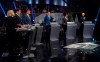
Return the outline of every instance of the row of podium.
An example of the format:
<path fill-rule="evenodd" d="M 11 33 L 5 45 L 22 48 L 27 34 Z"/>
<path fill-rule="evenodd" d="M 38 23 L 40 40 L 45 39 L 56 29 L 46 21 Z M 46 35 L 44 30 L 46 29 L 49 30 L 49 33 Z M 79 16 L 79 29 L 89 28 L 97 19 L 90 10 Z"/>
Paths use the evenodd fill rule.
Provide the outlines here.
<path fill-rule="evenodd" d="M 18 32 L 22 32 L 23 33 L 28 32 L 30 33 L 29 38 L 28 44 L 26 52 L 25 56 L 24 54 L 23 57 L 23 58 L 27 59 L 25 58 L 30 58 L 31 60 L 35 62 L 42 61 L 44 58 L 44 53 L 45 55 L 44 48 L 45 47 L 46 47 L 44 42 L 41 42 L 44 30 L 43 31 L 44 27 L 42 25 L 38 24 L 33 24 L 35 25 L 28 25 L 20 28 L 16 28 L 17 33 Z M 60 42 L 59 39 L 60 35 L 59 37 L 60 29 L 60 24 L 59 24 L 56 22 L 51 22 L 51 26 L 50 41 L 50 51 L 51 57 L 58 57 L 58 55 L 62 53 L 60 53 L 61 47 L 60 49 L 61 43 L 60 45 L 61 40 Z M 66 37 L 66 46 L 72 44 L 76 43 L 76 32 L 78 28 L 77 29 L 78 25 L 74 22 L 67 22 L 67 26 Z M 88 22 L 84 22 L 83 35 L 83 40 L 84 42 L 91 41 L 92 39 L 94 24 L 91 24 L 93 23 L 86 21 Z"/>
<path fill-rule="evenodd" d="M 66 37 L 67 41 L 66 39 L 67 43 L 67 44 L 71 44 L 67 42 L 70 41 L 72 44 L 74 40 L 75 43 L 76 36 L 76 32 L 78 33 L 80 32 L 77 32 L 77 30 L 78 30 L 80 25 L 79 25 L 74 22 L 67 22 L 67 28 Z M 83 33 L 82 38 L 83 42 L 92 41 L 93 33 L 94 28 L 94 24 L 90 21 L 85 21 L 83 24 L 83 29 L 82 33 L 83 31 L 82 35 Z M 70 39 L 72 39 L 72 43 L 71 40 Z"/>
<path fill-rule="evenodd" d="M 29 42 L 27 54 L 33 53 L 35 50 L 37 53 L 36 57 L 38 61 L 39 61 L 43 60 L 44 56 L 43 57 L 44 52 L 43 51 L 43 47 L 44 43 L 41 43 L 42 36 L 43 34 L 42 35 L 43 30 L 43 26 L 38 25 L 40 24 L 36 24 L 32 27 L 36 27 L 32 29 L 29 28 L 28 30 L 31 31 L 31 34 Z M 60 47 L 59 40 L 60 26 L 59 24 L 55 22 L 51 22 L 51 28 L 50 39 L 50 43 L 51 57 L 58 57 L 58 56 L 60 53 Z M 76 43 L 75 40 L 76 42 L 76 33 L 78 25 L 74 22 L 67 22 L 67 26 L 66 39 L 66 45 L 68 45 Z M 84 22 L 83 35 L 83 40 L 84 42 L 91 41 L 92 41 L 92 39 L 94 24 L 93 23 L 89 21 L 90 22 L 86 21 L 88 22 Z M 34 41 L 35 33 L 36 35 L 35 43 Z"/>

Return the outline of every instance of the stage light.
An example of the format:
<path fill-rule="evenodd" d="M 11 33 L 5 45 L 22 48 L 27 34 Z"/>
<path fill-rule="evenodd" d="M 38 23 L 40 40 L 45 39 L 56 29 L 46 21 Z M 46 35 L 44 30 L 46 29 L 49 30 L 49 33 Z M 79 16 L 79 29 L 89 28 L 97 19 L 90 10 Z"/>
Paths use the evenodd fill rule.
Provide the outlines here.
<path fill-rule="evenodd" d="M 65 6 L 67 6 L 67 3 L 65 3 Z"/>
<path fill-rule="evenodd" d="M 50 0 L 46 0 L 46 4 L 50 4 Z"/>
<path fill-rule="evenodd" d="M 32 4 L 32 0 L 29 0 L 29 4 Z"/>
<path fill-rule="evenodd" d="M 61 0 L 61 6 L 64 6 L 64 2 L 65 1 Z"/>
<path fill-rule="evenodd" d="M 33 13 L 34 15 L 33 11 L 34 11 L 32 0 L 29 0 L 29 2 L 31 10 L 32 21 L 34 22 L 34 16 Z"/>
<path fill-rule="evenodd" d="M 54 0 L 54 5 L 57 5 L 57 0 Z"/>
<path fill-rule="evenodd" d="M 100 7 L 99 7 L 97 15 L 95 19 L 93 20 L 95 21 L 94 24 L 94 30 L 95 28 L 97 21 L 99 21 L 98 19 L 100 12 Z M 92 41 L 93 39 L 93 43 L 96 43 L 96 41 L 94 37 L 93 37 Z"/>
<path fill-rule="evenodd" d="M 93 43 L 96 43 L 96 41 L 94 37 L 92 39 Z"/>
<path fill-rule="evenodd" d="M 13 3 L 15 10 L 16 8 L 16 4 L 14 0 Z"/>
<path fill-rule="evenodd" d="M 67 0 L 62 0 L 66 3 L 67 3 Z"/>
<path fill-rule="evenodd" d="M 96 19 L 94 19 L 95 23 L 94 24 L 96 25 L 97 20 L 98 22 L 98 17 L 100 13 L 100 6 L 97 14 Z M 96 26 L 94 26 L 94 27 L 95 27 Z"/>
<path fill-rule="evenodd" d="M 61 0 L 64 2 L 64 6 L 68 7 L 67 6 L 67 1 L 69 0 Z"/>
<path fill-rule="evenodd" d="M 5 17 L 7 17 L 7 16 L 0 2 L 0 7 Z"/>
<path fill-rule="evenodd" d="M 39 0 L 35 0 L 35 4 L 39 4 Z"/>

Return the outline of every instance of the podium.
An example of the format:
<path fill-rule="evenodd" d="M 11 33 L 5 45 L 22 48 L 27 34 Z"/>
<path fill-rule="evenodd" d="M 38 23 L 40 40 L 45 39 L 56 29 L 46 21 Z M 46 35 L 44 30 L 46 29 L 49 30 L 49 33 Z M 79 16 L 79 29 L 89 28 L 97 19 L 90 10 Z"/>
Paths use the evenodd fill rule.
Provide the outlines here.
<path fill-rule="evenodd" d="M 43 52 L 44 54 L 43 49 L 44 51 L 43 47 L 43 43 L 41 43 L 42 35 L 43 30 L 43 26 L 41 26 L 38 24 L 35 25 L 36 29 L 36 33 L 34 34 L 36 34 L 36 38 L 34 43 L 32 47 L 31 48 L 31 52 L 33 49 L 33 53 L 36 52 L 35 55 L 36 53 L 36 57 L 37 61 L 42 61 L 44 59 Z"/>
<path fill-rule="evenodd" d="M 92 23 L 93 22 L 88 21 L 84 22 L 84 26 L 83 33 L 83 42 L 93 41 L 92 40 L 93 32 L 94 28 L 94 24 Z"/>
<path fill-rule="evenodd" d="M 67 28 L 66 37 L 66 41 L 67 45 L 72 44 L 74 43 L 76 36 L 76 34 L 77 24 L 76 24 L 73 22 L 67 22 Z"/>
<path fill-rule="evenodd" d="M 53 57 L 57 57 L 60 51 L 59 38 L 60 26 L 58 23 L 54 22 L 51 23 L 51 28 L 50 41 L 51 53 L 52 58 Z"/>

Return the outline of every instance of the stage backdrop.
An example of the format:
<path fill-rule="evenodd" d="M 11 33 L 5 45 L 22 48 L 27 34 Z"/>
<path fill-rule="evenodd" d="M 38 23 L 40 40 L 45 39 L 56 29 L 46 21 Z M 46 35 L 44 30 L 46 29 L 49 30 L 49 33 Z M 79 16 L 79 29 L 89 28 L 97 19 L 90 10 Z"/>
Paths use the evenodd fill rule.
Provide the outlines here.
<path fill-rule="evenodd" d="M 51 15 L 54 19 L 52 20 L 55 21 L 61 24 L 62 20 L 62 18 L 63 14 L 61 13 L 51 13 Z M 37 14 L 34 16 L 36 16 L 35 19 L 35 23 L 42 23 L 44 20 L 44 16 L 45 18 L 46 13 L 42 13 L 44 14 L 41 14 L 37 16 Z"/>

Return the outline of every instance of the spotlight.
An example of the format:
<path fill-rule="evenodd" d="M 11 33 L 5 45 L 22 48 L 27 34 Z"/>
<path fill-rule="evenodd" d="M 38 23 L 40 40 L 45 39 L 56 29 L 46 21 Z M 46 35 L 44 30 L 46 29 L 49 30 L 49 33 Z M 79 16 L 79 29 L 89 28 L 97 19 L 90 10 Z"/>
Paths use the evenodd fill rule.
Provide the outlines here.
<path fill-rule="evenodd" d="M 13 3 L 15 10 L 16 8 L 16 4 L 14 0 Z"/>
<path fill-rule="evenodd" d="M 7 16 L 0 2 L 0 7 L 5 17 L 7 17 Z"/>

